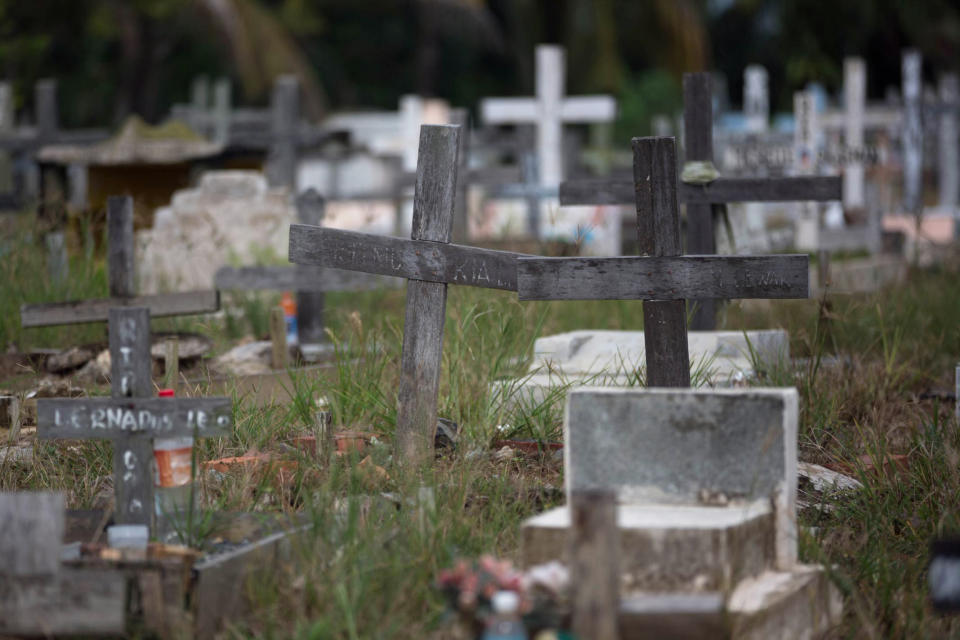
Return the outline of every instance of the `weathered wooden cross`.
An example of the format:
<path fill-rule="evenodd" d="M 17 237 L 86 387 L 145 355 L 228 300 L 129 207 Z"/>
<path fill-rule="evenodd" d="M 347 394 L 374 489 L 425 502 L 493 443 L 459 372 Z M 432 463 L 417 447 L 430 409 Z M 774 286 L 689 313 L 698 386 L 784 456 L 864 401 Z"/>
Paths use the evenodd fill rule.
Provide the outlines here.
<path fill-rule="evenodd" d="M 113 443 L 113 473 L 115 496 L 115 522 L 123 524 L 152 524 L 153 505 L 152 438 L 205 437 L 229 434 L 232 426 L 232 400 L 226 397 L 185 399 L 155 397 L 151 374 L 149 310 L 143 307 L 109 309 L 109 339 L 111 359 L 111 398 L 39 399 L 37 405 L 38 437 L 62 439 L 110 439 Z"/>
<path fill-rule="evenodd" d="M 421 127 L 411 240 L 304 225 L 291 225 L 289 255 L 292 262 L 406 278 L 408 281 L 395 444 L 399 455 L 410 461 L 421 461 L 429 455 L 437 422 L 437 408 L 447 284 L 465 285 L 513 291 L 517 289 L 516 259 L 520 254 L 450 244 L 456 189 L 460 127 L 439 125 Z"/>
<path fill-rule="evenodd" d="M 687 253 L 711 255 L 716 253 L 712 205 L 736 202 L 829 201 L 842 199 L 842 180 L 838 177 L 797 176 L 772 178 L 719 178 L 706 184 L 680 183 L 679 200 L 687 204 Z M 686 161 L 713 161 L 713 127 L 711 78 L 709 73 L 689 73 L 684 75 L 684 121 L 686 152 Z M 560 185 L 560 205 L 626 205 L 634 202 L 634 183 L 628 180 L 616 181 L 587 180 L 565 182 Z M 713 300 L 705 296 L 705 290 L 702 295 L 693 296 L 699 303 L 692 322 L 692 329 L 710 330 L 715 328 L 715 308 Z"/>
<path fill-rule="evenodd" d="M 683 255 L 680 239 L 675 143 L 673 138 L 635 138 L 633 142 L 635 186 L 639 243 L 642 257 L 592 258 L 546 258 L 522 257 L 518 259 L 518 292 L 521 300 L 641 299 L 643 303 L 647 372 L 647 385 L 653 387 L 689 387 L 690 378 L 685 298 L 806 298 L 809 293 L 807 255 L 749 256 Z"/>
<path fill-rule="evenodd" d="M 108 198 L 108 266 L 109 298 L 55 303 L 29 304 L 21 306 L 21 323 L 23 327 L 35 327 L 107 321 L 110 309 L 120 307 L 147 307 L 153 317 L 199 314 L 216 312 L 219 308 L 219 295 L 217 291 L 200 291 L 142 296 L 135 295 L 133 212 L 132 199 L 126 196 Z"/>
<path fill-rule="evenodd" d="M 300 344 L 317 344 L 325 341 L 324 322 L 325 291 L 360 290 L 384 286 L 386 280 L 359 273 L 324 269 L 303 265 L 275 266 L 222 267 L 214 275 L 214 285 L 219 290 L 291 290 L 296 292 L 297 306 L 297 325 Z M 322 196 L 312 189 L 297 196 L 296 201 L 298 219 L 302 224 L 320 226 L 324 216 L 325 202 Z"/>
<path fill-rule="evenodd" d="M 21 315 L 23 326 L 44 326 L 108 320 L 111 361 L 111 398 L 59 399 L 38 399 L 38 436 L 42 438 L 106 438 L 114 442 L 115 521 L 119 523 L 151 524 L 153 511 L 152 437 L 164 437 L 221 435 L 230 432 L 232 403 L 229 398 L 183 399 L 155 398 L 151 379 L 150 318 L 152 312 L 166 316 L 214 311 L 220 306 L 217 292 L 205 292 L 137 297 L 133 297 L 133 206 L 130 197 L 111 197 L 108 201 L 108 271 L 111 297 L 103 300 L 22 306 Z"/>

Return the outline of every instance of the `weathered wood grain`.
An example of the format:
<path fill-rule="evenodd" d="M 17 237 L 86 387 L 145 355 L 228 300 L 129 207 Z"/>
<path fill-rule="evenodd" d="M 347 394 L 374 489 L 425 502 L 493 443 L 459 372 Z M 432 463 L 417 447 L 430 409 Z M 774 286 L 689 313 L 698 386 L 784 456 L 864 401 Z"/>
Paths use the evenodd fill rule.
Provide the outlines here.
<path fill-rule="evenodd" d="M 0 579 L 0 634 L 7 636 L 52 637 L 69 636 L 111 636 L 120 637 L 126 635 L 126 619 L 127 585 L 125 573 L 115 570 L 62 567 L 57 575 L 48 580 L 25 582 L 6 582 Z M 59 560 L 59 549 L 54 556 Z"/>
<path fill-rule="evenodd" d="M 572 597 L 571 602 L 573 631 L 576 637 L 598 640 L 619 640 L 618 621 L 620 601 L 619 534 L 616 518 L 617 505 L 614 493 L 598 491 L 575 491 L 570 497 L 571 525 L 569 540 L 570 549 Z"/>
<path fill-rule="evenodd" d="M 65 531 L 64 495 L 57 492 L 0 493 L 0 634 L 7 636 L 39 636 L 93 634 L 121 635 L 125 628 L 124 609 L 126 593 L 123 573 L 113 571 L 80 571 L 61 566 L 60 553 Z"/>
<path fill-rule="evenodd" d="M 842 193 L 842 178 L 838 176 L 794 176 L 768 178 L 738 177 L 722 177 L 706 185 L 680 184 L 680 201 L 687 204 L 713 204 L 750 202 L 840 201 Z M 628 180 L 591 180 L 566 181 L 560 184 L 559 191 L 560 204 L 564 206 L 585 205 L 628 205 L 634 202 L 634 184 Z"/>
<path fill-rule="evenodd" d="M 641 254 L 660 257 L 672 257 L 681 255 L 679 210 L 677 200 L 676 150 L 674 138 L 633 138 L 632 143 L 634 158 L 634 176 L 636 199 L 639 249 Z M 643 304 L 647 379 L 647 386 L 690 387 L 685 301 L 681 299 L 672 301 L 648 301 Z"/>
<path fill-rule="evenodd" d="M 808 258 L 804 253 L 779 256 L 705 256 L 582 258 L 521 258 L 517 260 L 519 300 L 592 300 L 606 299 L 681 300 L 696 297 L 707 297 L 729 299 L 752 298 L 806 298 L 809 293 Z"/>
<path fill-rule="evenodd" d="M 51 577 L 59 571 L 59 550 L 64 536 L 64 494 L 57 492 L 0 492 L 0 583 L 13 578 L 24 577 Z"/>
<path fill-rule="evenodd" d="M 109 310 L 109 343 L 111 359 L 111 395 L 114 400 L 129 400 L 133 398 L 146 398 L 153 395 L 150 320 L 149 309 L 142 307 L 114 308 Z M 120 524 L 143 524 L 151 527 L 153 508 L 152 440 L 130 430 L 114 431 L 113 460 L 115 503 L 115 521 Z M 60 423 L 64 413 L 56 412 L 54 424 Z M 106 423 L 106 414 L 102 416 Z"/>
<path fill-rule="evenodd" d="M 705 72 L 683 74 L 684 102 L 684 122 L 686 153 L 686 161 L 706 161 L 713 162 L 713 137 L 712 80 L 710 74 Z M 712 205 L 708 203 L 687 201 L 687 236 L 686 253 L 692 254 L 711 255 L 716 253 L 716 246 Z M 715 330 L 716 305 L 713 300 L 705 296 L 693 296 L 698 301 L 691 321 L 694 330 Z M 697 185 L 699 190 L 703 186 Z"/>
<path fill-rule="evenodd" d="M 149 307 L 151 317 L 161 317 L 181 315 L 212 313 L 220 308 L 219 291 L 197 291 L 192 292 L 140 296 L 129 298 L 118 297 L 81 301 L 70 301 L 54 303 L 29 304 L 21 306 L 21 326 L 26 327 L 36 327 L 66 324 L 77 324 L 107 321 L 110 308 L 123 307 Z"/>
<path fill-rule="evenodd" d="M 214 275 L 214 285 L 219 291 L 242 290 L 272 290 L 277 291 L 288 290 L 300 292 L 351 291 L 391 287 L 392 281 L 382 277 L 374 277 L 368 274 L 329 268 L 322 268 L 310 265 L 287 266 L 283 265 L 263 265 L 243 267 L 221 267 Z"/>
<path fill-rule="evenodd" d="M 289 251 L 290 261 L 300 264 L 309 264 L 431 282 L 465 285 L 513 291 L 517 290 L 516 273 L 516 260 L 524 254 L 435 242 L 413 240 L 325 228 L 291 225 Z"/>
<path fill-rule="evenodd" d="M 270 128 L 271 138 L 265 172 L 271 185 L 293 187 L 296 179 L 297 149 L 297 132 L 299 120 L 299 83 L 296 76 L 284 75 L 275 80 L 271 95 L 270 116 Z"/>
<path fill-rule="evenodd" d="M 432 449 L 437 420 L 437 408 L 447 290 L 444 283 L 413 280 L 408 282 L 397 411 L 396 453 L 410 464 L 427 460 Z M 456 195 L 456 177 L 460 130 L 451 126 L 422 126 L 420 137 L 411 239 L 439 246 L 450 242 Z"/>
<path fill-rule="evenodd" d="M 318 285 L 318 276 L 324 273 L 315 267 L 303 265 L 293 265 L 299 281 L 313 281 L 305 287 L 295 287 L 296 296 L 297 333 L 300 344 L 315 344 L 325 341 L 324 320 L 325 301 L 324 288 Z M 321 227 L 325 213 L 325 200 L 317 191 L 312 188 L 296 197 L 297 216 L 300 223 Z M 355 274 L 359 280 L 365 276 Z M 350 272 L 341 272 L 345 277 Z"/>
<path fill-rule="evenodd" d="M 133 208 L 131 196 L 110 196 L 107 202 L 108 249 L 108 275 L 110 296 L 130 298 L 136 295 L 135 286 Z"/>
<path fill-rule="evenodd" d="M 173 437 L 190 436 L 209 437 L 229 434 L 232 427 L 232 400 L 227 397 L 189 398 L 132 398 L 128 399 L 99 397 L 95 398 L 68 399 L 56 398 L 38 400 L 38 437 L 56 439 L 112 439 L 121 435 L 132 433 L 153 437 Z"/>

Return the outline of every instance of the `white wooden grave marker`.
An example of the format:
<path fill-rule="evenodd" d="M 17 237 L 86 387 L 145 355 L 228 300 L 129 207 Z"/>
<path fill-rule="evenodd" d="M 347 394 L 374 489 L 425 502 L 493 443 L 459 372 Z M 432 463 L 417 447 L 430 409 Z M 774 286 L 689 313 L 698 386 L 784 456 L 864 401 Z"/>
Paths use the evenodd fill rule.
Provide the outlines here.
<path fill-rule="evenodd" d="M 536 49 L 536 95 L 532 98 L 488 98 L 481 101 L 481 117 L 486 124 L 533 124 L 536 128 L 536 146 L 540 185 L 546 187 L 557 187 L 563 180 L 562 141 L 564 123 L 599 123 L 612 122 L 616 114 L 616 103 L 613 97 L 601 95 L 565 97 L 565 52 L 562 47 L 551 45 L 539 45 Z"/>
<path fill-rule="evenodd" d="M 906 212 L 920 215 L 923 206 L 922 189 L 923 149 L 923 137 L 921 105 L 922 79 L 921 69 L 923 60 L 917 50 L 906 50 L 902 57 L 902 77 L 904 108 L 903 115 L 904 194 L 903 203 Z"/>

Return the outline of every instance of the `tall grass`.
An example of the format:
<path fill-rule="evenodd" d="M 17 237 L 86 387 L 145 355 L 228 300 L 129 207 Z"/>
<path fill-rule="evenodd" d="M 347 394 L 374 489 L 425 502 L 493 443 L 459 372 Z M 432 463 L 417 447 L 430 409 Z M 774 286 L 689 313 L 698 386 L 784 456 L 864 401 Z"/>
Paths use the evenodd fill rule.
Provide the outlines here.
<path fill-rule="evenodd" d="M 524 517 L 562 501 L 562 463 L 551 456 L 508 459 L 491 455 L 490 441 L 505 436 L 551 440 L 561 438 L 563 388 L 539 398 L 520 394 L 515 381 L 529 369 L 533 340 L 540 335 L 578 329 L 641 329 L 642 309 L 640 302 L 521 303 L 511 294 L 451 286 L 446 317 L 439 411 L 461 426 L 460 444 L 421 469 L 406 469 L 392 458 L 390 443 L 395 417 L 404 299 L 403 291 L 336 293 L 327 296 L 327 324 L 337 355 L 331 371 L 318 375 L 292 372 L 289 403 L 260 407 L 235 393 L 235 428 L 230 437 L 199 442 L 201 461 L 262 450 L 299 462 L 296 473 L 281 475 L 269 469 L 200 474 L 200 509 L 299 514 L 314 525 L 290 559 L 244 585 L 258 605 L 249 616 L 234 621 L 228 637 L 369 638 L 450 637 L 440 598 L 429 586 L 437 571 L 458 556 L 491 552 L 517 558 L 517 531 Z M 960 637 L 957 624 L 933 615 L 926 604 L 925 569 L 930 539 L 960 530 L 960 433 L 950 406 L 926 399 L 924 390 L 952 387 L 953 364 L 960 356 L 960 277 L 952 268 L 911 273 L 910 283 L 872 295 L 756 305 L 732 302 L 723 315 L 729 329 L 784 327 L 790 334 L 792 355 L 806 359 L 766 369 L 758 384 L 797 386 L 801 396 L 800 458 L 845 469 L 864 483 L 863 491 L 823 497 L 830 509 L 803 511 L 801 520 L 811 530 L 801 544 L 804 560 L 829 564 L 847 599 L 847 617 L 838 637 Z M 42 282 L 44 262 L 36 244 L 25 243 L 2 260 L 0 337 L 24 346 L 65 346 L 103 333 L 103 327 L 20 331 L 17 315 L 19 303 L 105 295 L 106 285 L 102 261 L 71 258 L 71 281 L 57 291 Z M 66 490 L 71 507 L 104 507 L 110 499 L 110 446 L 102 442 L 37 443 L 33 464 L 0 462 L 0 489 L 57 488 Z M 322 397 L 333 412 L 335 428 L 373 431 L 381 442 L 358 456 L 311 458 L 290 446 L 295 435 L 313 430 L 314 410 Z M 191 327 L 214 333 L 258 333 L 256 316 L 267 302 L 251 302 L 233 321 L 211 318 L 189 321 Z M 633 384 L 643 385 L 643 370 L 625 365 L 620 373 Z M 425 507 L 420 497 L 424 486 L 432 489 L 436 508 Z M 709 375 L 712 362 L 700 362 L 694 379 Z"/>

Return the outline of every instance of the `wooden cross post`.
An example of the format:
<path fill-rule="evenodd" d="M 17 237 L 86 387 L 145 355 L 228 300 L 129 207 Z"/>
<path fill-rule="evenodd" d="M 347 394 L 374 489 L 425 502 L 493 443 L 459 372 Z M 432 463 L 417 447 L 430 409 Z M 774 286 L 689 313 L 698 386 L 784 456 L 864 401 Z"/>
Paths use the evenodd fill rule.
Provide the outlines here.
<path fill-rule="evenodd" d="M 739 202 L 829 201 L 842 199 L 842 179 L 837 177 L 798 176 L 773 178 L 719 178 L 707 184 L 680 183 L 679 200 L 687 205 L 687 253 L 709 255 L 716 254 L 712 205 Z M 687 161 L 713 161 L 712 125 L 712 89 L 710 73 L 691 73 L 684 75 L 684 124 L 686 140 Z M 560 205 L 625 205 L 634 202 L 634 184 L 627 180 L 606 181 L 586 180 L 565 182 L 560 185 Z M 716 325 L 714 301 L 697 295 L 698 306 L 691 328 L 695 330 L 712 330 Z"/>
<path fill-rule="evenodd" d="M 136 297 L 134 289 L 133 220 L 132 200 L 128 197 L 111 197 L 108 201 L 108 278 L 111 298 L 101 300 L 32 305 L 20 308 L 23 326 L 44 326 L 108 320 L 111 361 L 111 399 L 38 400 L 38 436 L 44 438 L 107 438 L 114 441 L 114 484 L 116 495 L 115 519 L 118 523 L 151 524 L 152 510 L 152 436 L 176 437 L 193 435 L 196 426 L 198 436 L 229 433 L 231 402 L 229 398 L 214 398 L 199 400 L 154 399 L 151 376 L 150 314 L 173 315 L 209 312 L 220 308 L 217 292 Z"/>
<path fill-rule="evenodd" d="M 133 209 L 132 199 L 127 196 L 108 198 L 108 266 L 109 298 L 83 301 L 72 301 L 57 303 L 28 304 L 21 306 L 21 323 L 23 327 L 35 327 L 108 321 L 109 309 L 120 307 L 147 307 L 151 317 L 158 317 L 210 313 L 216 312 L 219 308 L 219 296 L 217 291 L 201 291 L 143 296 L 136 296 L 134 282 L 134 254 Z"/>
<path fill-rule="evenodd" d="M 644 257 L 590 258 L 518 258 L 518 292 L 521 300 L 643 299 L 647 376 L 647 385 L 651 387 L 686 387 L 690 386 L 689 355 L 686 330 L 685 298 L 807 298 L 809 293 L 807 255 L 751 256 L 681 255 L 675 143 L 673 138 L 634 138 L 633 142 L 635 187 L 638 224 L 638 240 Z"/>
<path fill-rule="evenodd" d="M 361 274 L 334 270 L 326 270 L 303 265 L 267 265 L 246 267 L 222 267 L 215 273 L 214 283 L 217 290 L 291 290 L 296 292 L 298 337 L 301 345 L 318 344 L 326 341 L 324 319 L 325 291 L 354 291 L 382 287 L 385 283 L 384 279 Z M 319 193 L 311 189 L 296 197 L 297 216 L 302 225 L 322 226 L 325 210 L 325 200 Z"/>
<path fill-rule="evenodd" d="M 152 524 L 153 504 L 152 437 L 216 436 L 230 434 L 232 401 L 227 397 L 191 399 L 155 398 L 151 375 L 149 309 L 135 308 L 112 308 L 109 313 L 109 338 L 111 358 L 111 398 L 38 399 L 38 437 L 68 439 L 110 439 L 115 447 L 113 456 L 115 503 L 115 522 L 122 524 Z"/>
<path fill-rule="evenodd" d="M 411 240 L 302 225 L 291 225 L 289 255 L 293 263 L 312 265 L 406 278 L 408 282 L 395 446 L 400 457 L 412 462 L 424 461 L 430 453 L 437 423 L 437 404 L 447 283 L 517 291 L 516 260 L 521 254 L 450 244 L 457 177 L 457 151 L 460 129 L 456 126 L 442 125 L 421 127 Z"/>

